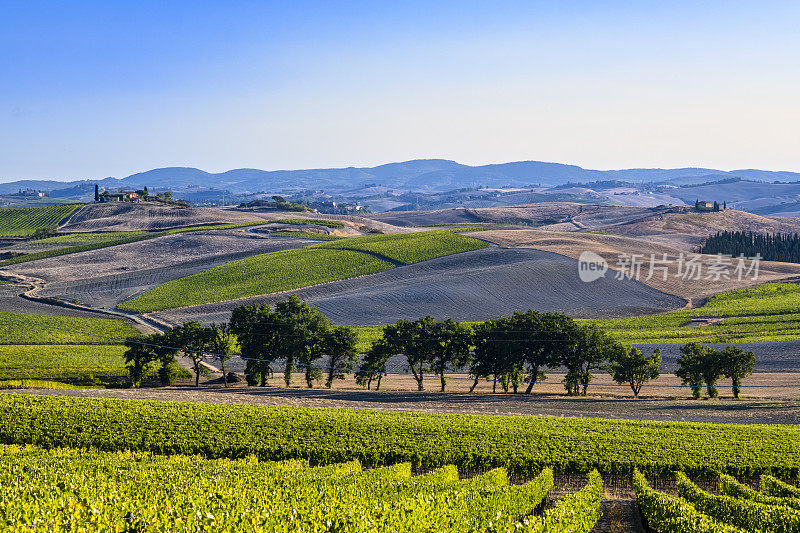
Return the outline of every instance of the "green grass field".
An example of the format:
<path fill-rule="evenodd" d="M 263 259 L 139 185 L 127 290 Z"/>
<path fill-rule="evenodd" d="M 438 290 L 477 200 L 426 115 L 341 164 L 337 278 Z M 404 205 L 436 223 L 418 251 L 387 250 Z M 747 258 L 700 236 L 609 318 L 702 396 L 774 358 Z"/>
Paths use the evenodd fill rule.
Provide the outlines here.
<path fill-rule="evenodd" d="M 0 350 L 0 380 L 41 380 L 75 384 L 91 384 L 100 381 L 104 383 L 123 380 L 128 375 L 123 355 L 126 347 L 120 346 L 76 345 L 1 345 Z"/>
<path fill-rule="evenodd" d="M 380 259 L 372 254 L 402 263 L 411 263 L 459 252 L 485 247 L 487 243 L 446 230 L 396 235 L 373 235 L 349 238 L 309 246 L 304 248 L 267 253 L 235 261 L 195 274 L 165 283 L 129 301 L 119 305 L 120 309 L 141 313 L 281 292 L 326 282 L 345 279 L 386 270 L 393 267 L 392 263 Z"/>
<path fill-rule="evenodd" d="M 0 236 L 17 236 L 26 237 L 32 235 L 36 230 L 49 228 L 57 226 L 60 222 L 81 205 L 77 204 L 66 204 L 41 207 L 11 208 L 0 208 Z"/>

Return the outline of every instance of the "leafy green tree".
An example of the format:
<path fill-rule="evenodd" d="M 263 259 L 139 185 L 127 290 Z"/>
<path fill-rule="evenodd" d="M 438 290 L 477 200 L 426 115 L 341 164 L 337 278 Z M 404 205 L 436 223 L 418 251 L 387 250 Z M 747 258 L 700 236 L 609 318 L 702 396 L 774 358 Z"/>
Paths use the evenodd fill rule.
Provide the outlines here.
<path fill-rule="evenodd" d="M 205 358 L 205 353 L 208 336 L 207 330 L 197 321 L 189 321 L 178 327 L 173 329 L 173 338 L 177 340 L 177 347 L 192 361 L 193 369 L 195 376 L 195 387 L 199 386 L 202 364 Z"/>
<path fill-rule="evenodd" d="M 480 378 L 493 378 L 493 392 L 495 392 L 499 382 L 504 392 L 508 392 L 510 385 L 516 393 L 524 372 L 521 345 L 513 336 L 517 334 L 515 322 L 510 318 L 504 316 L 478 325 L 474 329 L 473 342 L 475 349 L 470 369 L 470 373 L 475 379 L 470 391 L 474 390 Z"/>
<path fill-rule="evenodd" d="M 473 376 L 474 381 L 470 388 L 472 393 L 478 384 L 480 379 L 487 379 L 491 376 L 496 375 L 497 370 L 497 345 L 493 342 L 496 332 L 491 321 L 486 321 L 473 326 L 473 339 L 474 353 L 470 364 L 469 373 Z"/>
<path fill-rule="evenodd" d="M 284 380 L 287 387 L 291 384 L 295 361 L 304 369 L 305 379 L 310 389 L 313 385 L 313 381 L 322 378 L 321 370 L 313 364 L 322 356 L 324 339 L 331 327 L 330 321 L 317 309 L 293 295 L 286 301 L 276 303 L 274 315 L 276 323 L 280 328 L 278 335 L 277 354 L 280 358 L 285 360 Z"/>
<path fill-rule="evenodd" d="M 628 383 L 633 392 L 635 398 L 638 398 L 641 389 L 644 384 L 659 377 L 661 358 L 661 349 L 655 349 L 650 357 L 645 357 L 640 350 L 634 347 L 618 344 L 612 352 L 611 359 L 607 369 L 616 383 L 623 384 Z"/>
<path fill-rule="evenodd" d="M 701 368 L 703 376 L 703 381 L 706 383 L 707 393 L 710 398 L 718 398 L 718 392 L 716 384 L 723 371 L 723 363 L 720 352 L 713 349 L 707 348 L 701 362 Z"/>
<path fill-rule="evenodd" d="M 388 325 L 384 328 L 383 337 L 390 352 L 397 354 L 403 354 L 407 360 L 408 366 L 417 384 L 419 392 L 423 390 L 424 373 L 430 370 L 430 361 L 433 350 L 432 346 L 435 341 L 430 333 L 435 320 L 428 316 L 413 322 L 402 320 L 392 325 Z"/>
<path fill-rule="evenodd" d="M 379 390 L 381 380 L 382 376 L 386 374 L 386 364 L 390 356 L 393 355 L 391 348 L 388 344 L 385 339 L 381 338 L 373 343 L 362 359 L 358 369 L 355 374 L 356 383 L 361 386 L 365 386 L 370 389 L 372 382 L 376 381 L 376 390 Z"/>
<path fill-rule="evenodd" d="M 346 373 L 352 371 L 353 367 L 358 361 L 357 340 L 357 336 L 353 328 L 345 326 L 339 326 L 333 328 L 325 334 L 323 344 L 323 351 L 328 357 L 326 388 L 331 388 L 334 379 L 344 379 Z"/>
<path fill-rule="evenodd" d="M 146 367 L 152 362 L 156 360 L 156 355 L 151 347 L 146 345 L 146 337 L 141 336 L 126 338 L 125 345 L 127 349 L 124 355 L 133 387 L 136 388 L 140 387 Z"/>
<path fill-rule="evenodd" d="M 181 372 L 181 370 L 176 361 L 176 356 L 179 351 L 180 339 L 178 339 L 174 328 L 161 333 L 157 333 L 151 334 L 145 337 L 144 341 L 152 351 L 155 357 L 155 361 L 159 362 L 158 376 L 161 384 L 166 386 L 173 385 L 177 380 Z"/>
<path fill-rule="evenodd" d="M 530 310 L 524 313 L 516 312 L 510 318 L 510 329 L 507 333 L 508 340 L 514 343 L 512 350 L 517 358 L 524 364 L 528 377 L 528 386 L 525 392 L 530 395 L 537 381 L 545 378 L 544 368 L 558 366 L 560 361 L 566 357 L 572 342 L 572 338 L 576 327 L 574 320 L 560 313 L 541 313 Z"/>
<path fill-rule="evenodd" d="M 228 325 L 230 332 L 235 335 L 242 355 L 246 362 L 245 375 L 248 384 L 252 386 L 258 385 L 265 387 L 268 379 L 272 377 L 273 371 L 271 364 L 277 355 L 277 346 L 280 341 L 279 335 L 280 328 L 272 310 L 268 305 L 262 304 L 242 305 L 234 309 Z"/>
<path fill-rule="evenodd" d="M 565 379 L 565 385 L 568 395 L 586 395 L 589 384 L 593 378 L 592 370 L 600 368 L 603 362 L 609 360 L 615 348 L 615 344 L 608 335 L 595 324 L 590 323 L 567 328 L 564 332 L 565 338 L 571 340 L 569 347 L 565 350 L 560 362 L 568 370 Z"/>
<path fill-rule="evenodd" d="M 740 392 L 742 379 L 752 374 L 756 363 L 756 358 L 753 352 L 747 352 L 735 346 L 728 346 L 719 353 L 723 375 L 732 380 L 732 390 L 734 398 L 738 399 Z"/>
<path fill-rule="evenodd" d="M 228 387 L 228 378 L 226 366 L 226 362 L 231 359 L 231 355 L 233 343 L 233 334 L 229 324 L 211 324 L 206 330 L 206 346 L 208 350 L 220 363 L 223 379 L 224 386 Z"/>
<path fill-rule="evenodd" d="M 696 399 L 700 398 L 704 381 L 704 366 L 708 351 L 707 347 L 698 342 L 684 344 L 680 349 L 681 355 L 677 360 L 678 368 L 674 374 L 681 379 L 683 384 L 691 386 L 693 397 Z"/>
<path fill-rule="evenodd" d="M 431 329 L 422 333 L 433 336 L 433 340 L 430 344 L 431 349 L 430 360 L 433 371 L 440 376 L 441 392 L 445 391 L 446 382 L 445 375 L 448 369 L 459 370 L 468 363 L 472 341 L 472 336 L 470 328 L 451 319 L 440 322 L 426 323 Z"/>

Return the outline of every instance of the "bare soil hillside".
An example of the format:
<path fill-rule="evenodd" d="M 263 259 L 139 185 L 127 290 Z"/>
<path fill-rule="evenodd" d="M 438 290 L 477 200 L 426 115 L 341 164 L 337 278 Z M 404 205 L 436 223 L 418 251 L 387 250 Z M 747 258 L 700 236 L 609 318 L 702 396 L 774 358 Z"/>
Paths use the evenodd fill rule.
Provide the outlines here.
<path fill-rule="evenodd" d="M 365 324 L 390 323 L 402 319 L 414 319 L 430 314 L 437 317 L 468 321 L 483 320 L 530 309 L 565 312 L 577 317 L 608 317 L 655 313 L 679 308 L 684 304 L 679 298 L 662 293 L 633 280 L 603 280 L 590 284 L 579 281 L 576 260 L 561 255 L 531 250 L 490 247 L 399 267 L 368 276 L 328 283 L 287 293 L 164 311 L 154 314 L 160 319 L 175 323 L 191 320 L 206 322 L 227 320 L 233 307 L 255 301 L 273 303 L 294 294 L 314 304 L 337 324 Z"/>
<path fill-rule="evenodd" d="M 800 276 L 800 264 L 765 261 L 761 261 L 758 278 L 744 277 L 740 282 L 735 275 L 727 280 L 706 279 L 708 268 L 717 258 L 711 255 L 702 255 L 703 273 L 700 279 L 678 277 L 678 257 L 682 253 L 687 257 L 684 249 L 668 245 L 661 241 L 647 238 L 593 233 L 557 232 L 538 229 L 520 230 L 497 230 L 477 232 L 469 235 L 511 248 L 530 248 L 552 252 L 576 259 L 585 251 L 595 252 L 606 260 L 611 270 L 632 272 L 620 261 L 621 254 L 638 254 L 641 267 L 639 280 L 657 290 L 689 300 L 702 299 L 717 293 L 771 281 L 785 280 Z M 666 281 L 663 271 L 655 270 L 653 275 L 648 281 L 651 254 L 655 254 L 656 261 L 662 259 L 665 253 L 668 259 Z"/>
<path fill-rule="evenodd" d="M 767 217 L 741 211 L 731 210 L 716 212 L 700 213 L 691 211 L 658 213 L 642 219 L 616 225 L 613 231 L 635 236 L 643 236 L 665 234 L 689 234 L 706 236 L 721 231 L 751 231 L 755 233 L 794 233 L 800 231 L 800 218 L 784 217 Z"/>
<path fill-rule="evenodd" d="M 7 266 L 0 270 L 43 281 L 45 286 L 38 295 L 56 297 L 98 307 L 109 308 L 137 293 L 168 281 L 237 259 L 263 253 L 301 246 L 309 242 L 295 239 L 262 237 L 240 229 L 182 233 L 138 242 Z"/>
<path fill-rule="evenodd" d="M 88 204 L 75 211 L 59 230 L 63 232 L 125 231 L 148 231 L 209 224 L 254 222 L 275 220 L 285 218 L 313 218 L 342 220 L 349 228 L 362 232 L 374 229 L 387 233 L 400 231 L 393 226 L 362 217 L 348 216 L 324 215 L 307 212 L 292 212 L 271 210 L 225 208 L 190 208 L 146 203 L 138 204 L 128 203 L 108 203 L 104 204 Z"/>
<path fill-rule="evenodd" d="M 267 217 L 257 214 L 211 208 L 187 208 L 153 204 L 107 203 L 105 204 L 88 204 L 80 208 L 60 229 L 66 232 L 97 231 L 126 231 L 155 230 L 205 224 L 259 221 Z"/>

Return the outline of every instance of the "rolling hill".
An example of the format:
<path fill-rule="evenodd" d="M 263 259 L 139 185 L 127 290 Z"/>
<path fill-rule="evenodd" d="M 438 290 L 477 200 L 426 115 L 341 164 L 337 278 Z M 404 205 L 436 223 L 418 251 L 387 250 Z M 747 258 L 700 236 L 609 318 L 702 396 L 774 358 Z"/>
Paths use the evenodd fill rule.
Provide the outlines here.
<path fill-rule="evenodd" d="M 244 168 L 218 173 L 210 173 L 193 167 L 171 167 L 154 169 L 134 174 L 121 179 L 108 178 L 98 181 L 101 185 L 111 187 L 134 187 L 147 185 L 152 188 L 209 187 L 237 192 L 279 191 L 295 188 L 340 189 L 374 183 L 397 189 L 414 190 L 443 190 L 482 186 L 522 186 L 536 184 L 554 186 L 568 183 L 610 180 L 620 180 L 638 183 L 651 183 L 694 184 L 731 178 L 770 181 L 800 181 L 800 173 L 767 171 L 750 169 L 727 171 L 703 168 L 595 170 L 572 165 L 535 161 L 524 161 L 474 166 L 467 165 L 444 159 L 420 159 L 369 167 L 358 167 L 269 171 Z M 0 194 L 12 194 L 22 187 L 45 190 L 65 189 L 87 183 L 87 180 L 68 182 L 26 180 L 0 184 Z"/>

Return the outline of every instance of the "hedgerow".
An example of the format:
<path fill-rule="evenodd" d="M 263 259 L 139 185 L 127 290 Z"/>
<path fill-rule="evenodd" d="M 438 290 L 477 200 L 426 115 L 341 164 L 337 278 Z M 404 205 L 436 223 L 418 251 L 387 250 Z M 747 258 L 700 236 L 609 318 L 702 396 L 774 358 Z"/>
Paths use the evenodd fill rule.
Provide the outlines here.
<path fill-rule="evenodd" d="M 387 412 L 259 406 L 15 396 L 0 396 L 0 442 L 46 446 L 91 447 L 104 450 L 136 450 L 165 454 L 201 454 L 208 457 L 242 458 L 253 454 L 263 460 L 308 459 L 314 464 L 329 464 L 357 459 L 368 467 L 407 462 L 426 468 L 452 464 L 464 469 L 483 469 L 502 466 L 515 473 L 531 473 L 549 467 L 560 472 L 585 473 L 595 469 L 606 474 L 629 474 L 636 468 L 654 476 L 680 469 L 700 476 L 723 472 L 748 477 L 764 473 L 796 477 L 800 463 L 800 429 L 790 426 L 676 423 L 567 418 L 491 416 Z"/>

